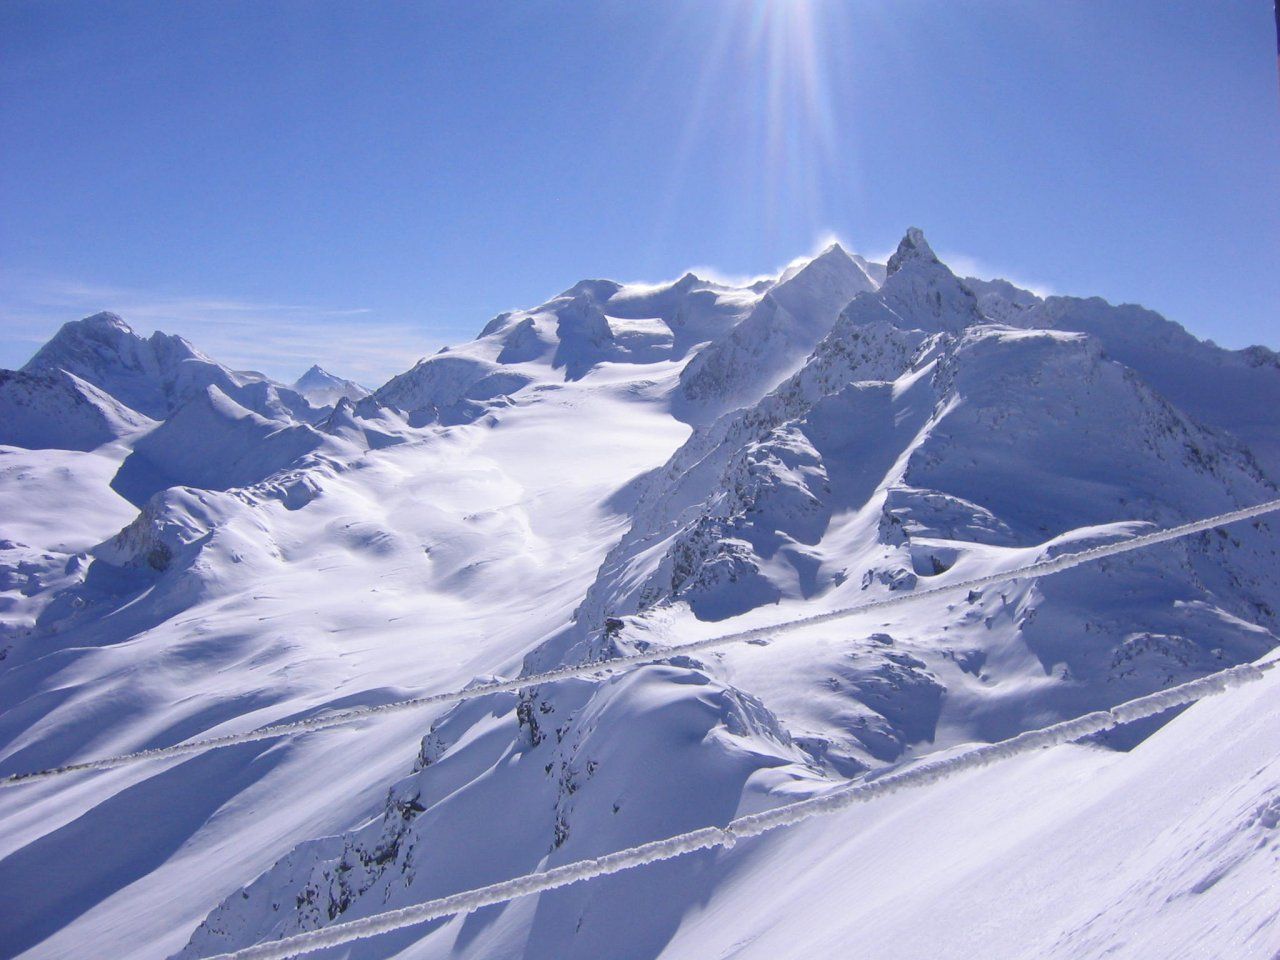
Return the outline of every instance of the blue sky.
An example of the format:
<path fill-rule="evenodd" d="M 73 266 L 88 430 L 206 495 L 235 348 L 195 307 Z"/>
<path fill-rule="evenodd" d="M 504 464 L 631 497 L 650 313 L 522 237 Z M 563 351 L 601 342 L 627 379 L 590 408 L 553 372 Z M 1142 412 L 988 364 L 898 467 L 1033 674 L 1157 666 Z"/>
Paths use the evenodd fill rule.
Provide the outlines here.
<path fill-rule="evenodd" d="M 868 256 L 887 253 L 908 225 L 919 225 L 953 266 L 1062 291 L 1144 303 L 1227 346 L 1280 345 L 1280 109 L 1271 0 L 972 0 L 556 0 L 383 3 L 284 2 L 36 3 L 7 0 L 0 20 L 0 366 L 18 366 L 62 322 L 103 308 L 119 311 L 138 328 L 182 333 L 219 359 L 292 380 L 312 361 L 374 384 L 442 344 L 471 337 L 497 311 L 538 303 L 586 275 L 659 281 L 700 265 L 734 276 L 770 271 L 834 235 Z"/>

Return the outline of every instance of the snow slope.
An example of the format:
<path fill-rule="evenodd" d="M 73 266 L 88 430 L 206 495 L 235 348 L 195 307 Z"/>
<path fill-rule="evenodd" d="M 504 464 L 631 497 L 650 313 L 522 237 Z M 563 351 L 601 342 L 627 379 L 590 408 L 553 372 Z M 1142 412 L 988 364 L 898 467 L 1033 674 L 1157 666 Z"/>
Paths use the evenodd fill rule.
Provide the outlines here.
<path fill-rule="evenodd" d="M 11 650 L 0 671 L 0 737 L 7 743 L 5 769 L 40 766 L 71 755 L 111 752 L 338 707 L 391 700 L 416 690 L 462 685 L 473 676 L 507 668 L 522 649 L 569 615 L 618 525 L 617 480 L 651 469 L 688 430 L 665 415 L 647 415 L 631 401 L 629 382 L 547 392 L 538 403 L 510 412 L 506 429 L 486 423 L 443 430 L 380 450 L 375 458 L 281 474 L 253 487 L 221 493 L 179 488 L 152 499 L 137 521 L 96 549 L 88 577 L 56 594 L 41 630 Z M 328 738 L 306 739 L 86 781 L 0 795 L 0 887 L 37 873 L 44 879 L 20 912 L 0 912 L 0 942 L 16 953 L 67 955 L 89 940 L 116 957 L 165 955 L 179 948 L 215 900 L 307 837 L 344 828 L 380 806 L 385 786 L 416 754 L 420 716 Z M 578 443 L 550 464 L 542 455 L 572 415 L 583 429 Z M 140 811 L 163 828 L 145 834 L 131 828 Z M 504 603 L 492 603 L 494 584 L 503 584 Z M 88 842 L 94 851 L 88 864 L 79 853 Z M 283 797 L 308 797 L 307 803 L 280 803 Z"/>
<path fill-rule="evenodd" d="M 493 319 L 473 342 L 441 351 L 376 390 L 371 400 L 403 411 L 414 426 L 468 422 L 504 405 L 533 385 L 579 381 L 595 370 L 599 376 L 636 377 L 638 391 L 646 380 L 660 379 L 671 372 L 670 365 L 686 361 L 692 351 L 727 334 L 746 318 L 761 296 L 758 290 L 730 288 L 687 274 L 673 283 L 654 286 L 585 280 L 533 310 L 504 313 Z M 370 410 L 367 402 L 356 409 Z"/>
<path fill-rule="evenodd" d="M 1012 325 L 1083 332 L 1096 339 L 1107 355 L 1138 373 L 1153 388 L 1191 416 L 1241 439 L 1273 478 L 1280 475 L 1280 451 L 1276 444 L 1274 411 L 1280 407 L 1280 356 L 1263 346 L 1234 351 L 1224 349 L 1209 341 L 1200 341 L 1177 324 L 1152 311 L 1133 304 L 1112 305 L 1099 298 L 1050 297 L 1044 300 L 1003 281 L 988 283 L 968 281 L 983 292 L 983 311 L 990 317 Z"/>
<path fill-rule="evenodd" d="M 121 444 L 109 444 L 90 452 L 67 450 L 29 450 L 0 445 L 0 672 L 15 646 L 33 634 L 46 608 L 61 592 L 83 581 L 91 561 L 88 551 L 132 520 L 137 510 L 108 487 L 128 449 Z"/>
<path fill-rule="evenodd" d="M 251 485 L 298 463 L 308 456 L 323 453 L 335 458 L 350 452 L 326 434 L 306 424 L 270 420 L 238 404 L 215 386 L 209 386 L 178 408 L 164 423 L 134 444 L 132 453 L 112 482 L 113 488 L 140 507 L 155 493 L 173 486 L 183 485 L 218 491 Z"/>
<path fill-rule="evenodd" d="M 1059 748 L 840 815 L 838 823 L 806 824 L 782 836 L 744 843 L 705 866 L 719 875 L 715 895 L 692 911 L 660 956 L 765 958 L 844 955 L 854 943 L 859 955 L 891 958 L 995 956 L 1009 958 L 1208 960 L 1212 958 L 1272 958 L 1280 944 L 1280 919 L 1273 900 L 1280 857 L 1280 678 L 1273 674 L 1257 688 L 1195 705 L 1127 754 L 1086 746 Z"/>
<path fill-rule="evenodd" d="M 160 333 L 145 341 L 103 316 L 66 327 L 32 364 L 67 368 L 123 407 L 163 418 L 90 451 L 1 449 L 0 504 L 23 515 L 4 586 L 6 655 L 0 662 L 0 774 L 405 697 L 787 619 L 1004 569 L 1134 532 L 1276 497 L 1280 372 L 1263 348 L 1231 355 L 1165 324 L 1146 337 L 1123 306 L 1041 298 L 1006 283 L 958 280 L 913 229 L 884 267 L 832 247 L 768 280 L 734 288 L 689 275 L 656 286 L 587 279 L 535 308 L 499 315 L 474 340 L 425 359 L 365 398 L 340 398 L 327 414 L 290 405 L 288 389 L 233 373 Z M 412 903 L 766 809 L 967 742 L 997 739 L 1264 655 L 1277 644 L 1280 562 L 1276 522 L 1265 518 L 1032 582 L 1010 582 L 591 681 L 573 680 L 322 732 L 0 791 L 0 887 L 27 890 L 21 910 L 0 912 L 0 955 L 43 959 L 94 950 L 118 958 L 198 957 Z M 1264 877 L 1275 861 L 1274 676 L 1262 688 L 1191 708 L 1165 727 L 1150 722 L 734 849 L 672 861 L 331 951 L 350 958 L 830 955 L 865 946 L 869 956 L 1179 956 L 1272 957 L 1279 948 Z M 56 501 L 24 498 L 28 476 L 52 477 L 83 504 L 60 518 Z M 1218 399 L 1187 384 L 1231 380 Z"/>
<path fill-rule="evenodd" d="M 120 438 L 145 431 L 156 425 L 150 419 L 128 408 L 111 396 L 73 375 L 59 370 L 37 374 L 0 370 L 0 444 L 31 449 L 56 449 L 89 451 Z"/>
<path fill-rule="evenodd" d="M 698 355 L 681 375 L 685 415 L 703 420 L 758 398 L 791 373 L 829 330 L 838 312 L 858 293 L 874 290 L 878 285 L 865 259 L 851 255 L 834 243 L 810 261 L 793 264 L 770 286 L 748 316 L 725 337 Z"/>

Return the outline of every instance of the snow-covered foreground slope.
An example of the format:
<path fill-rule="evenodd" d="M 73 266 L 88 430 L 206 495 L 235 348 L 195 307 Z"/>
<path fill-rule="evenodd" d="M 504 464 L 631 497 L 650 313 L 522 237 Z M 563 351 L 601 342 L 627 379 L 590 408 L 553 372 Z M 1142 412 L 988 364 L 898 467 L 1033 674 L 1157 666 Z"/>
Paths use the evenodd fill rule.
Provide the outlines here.
<path fill-rule="evenodd" d="M 1063 552 L 1277 497 L 1280 372 L 1270 351 L 1225 352 L 1138 308 L 1034 295 L 1001 282 L 960 281 L 913 230 L 883 267 L 835 248 L 739 289 L 687 276 L 660 286 L 585 280 L 536 308 L 497 316 L 476 340 L 427 358 L 368 396 L 338 395 L 321 411 L 289 388 L 225 369 L 175 337 L 139 338 L 110 314 L 68 325 L 19 377 L 66 378 L 69 429 L 59 434 L 57 390 L 23 429 L 69 449 L 0 448 L 1 774 L 24 771 L 415 695 L 799 617 L 1007 569 Z M 1266 517 L 1032 582 L 1016 580 L 590 681 L 579 678 L 322 732 L 0 790 L 0 887 L 27 891 L 20 909 L 0 911 L 0 956 L 198 957 L 394 908 L 766 809 L 961 743 L 1001 738 L 1265 655 L 1280 631 L 1280 536 Z M 1273 956 L 1280 946 L 1261 877 L 1275 866 L 1276 724 L 1274 677 L 1259 690 L 1196 706 L 1162 729 L 1152 722 L 734 849 L 662 864 L 330 951 L 347 957 L 793 956 L 866 952 L 870 956 L 1105 956 Z"/>
<path fill-rule="evenodd" d="M 1276 908 L 1276 880 L 1280 870 L 1280 677 L 1275 672 L 1262 684 L 1195 705 L 1126 755 L 1088 746 L 1063 747 L 1024 758 L 739 846 L 729 854 L 703 855 L 703 870 L 719 874 L 714 895 L 691 910 L 661 956 L 763 958 L 855 955 L 882 958 L 1115 958 L 1272 958 L 1280 944 L 1280 913 Z"/>

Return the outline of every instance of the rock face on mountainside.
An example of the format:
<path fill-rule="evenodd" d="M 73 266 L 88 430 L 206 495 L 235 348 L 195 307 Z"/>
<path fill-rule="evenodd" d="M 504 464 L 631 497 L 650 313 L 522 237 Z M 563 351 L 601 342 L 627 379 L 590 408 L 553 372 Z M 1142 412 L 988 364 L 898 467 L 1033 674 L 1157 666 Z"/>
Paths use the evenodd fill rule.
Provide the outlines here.
<path fill-rule="evenodd" d="M 7 772 L 524 674 L 911 594 L 1280 496 L 1280 364 L 1262 347 L 1227 352 L 1142 308 L 957 277 L 910 229 L 886 265 L 832 246 L 773 277 L 736 288 L 687 275 L 661 286 L 586 280 L 530 310 L 498 316 L 474 340 L 427 358 L 370 394 L 315 367 L 290 389 L 209 361 L 178 337 L 144 339 L 109 314 L 67 325 L 22 372 L 0 382 L 12 423 L 0 465 L 0 506 L 20 476 L 82 477 L 74 496 L 93 510 L 67 515 L 84 537 L 34 523 L 0 544 L 0 740 Z M 203 957 L 339 923 L 713 824 L 973 741 L 999 739 L 1254 659 L 1280 639 L 1280 522 L 1269 516 L 1030 581 L 1012 580 L 603 676 L 483 696 L 434 713 L 392 715 L 344 733 L 247 744 L 160 773 L 129 767 L 72 825 L 28 837 L 0 800 L 0 883 L 26 883 L 89 836 L 106 837 L 77 877 L 45 879 L 23 918 L 0 919 L 0 941 L 50 957 L 91 935 L 114 955 Z M 844 870 L 887 873 L 886 849 L 934 861 L 937 888 L 976 890 L 972 916 L 1030 916 L 1045 890 L 1069 897 L 1073 917 L 1045 922 L 1063 939 L 1013 941 L 994 930 L 1003 955 L 1128 956 L 1088 878 L 1056 886 L 1030 868 L 1042 847 L 1070 860 L 1070 841 L 974 820 L 995 801 L 1014 820 L 1039 807 L 1051 782 L 1076 831 L 1108 831 L 1108 802 L 1161 802 L 1150 770 L 1177 762 L 1177 730 L 1197 742 L 1230 735 L 1228 713 L 1195 707 L 897 808 L 886 799 L 872 830 L 839 818 L 805 828 L 799 839 L 739 844 L 350 946 L 350 957 L 728 956 L 801 913 L 814 955 L 848 944 L 845 922 L 799 904 L 740 939 L 722 912 L 761 911 L 770 850 L 822 864 L 812 883 L 844 890 Z M 1263 747 L 1239 743 L 1216 759 L 1224 777 L 1254 770 L 1248 810 L 1193 829 L 1180 811 L 1240 794 L 1179 779 L 1180 803 L 1164 805 L 1183 820 L 1146 846 L 1176 866 L 1115 895 L 1135 929 L 1176 925 L 1188 900 L 1176 892 L 1196 869 L 1231 891 L 1234 955 L 1266 959 L 1279 947 L 1258 877 L 1272 853 L 1268 791 L 1280 780 Z M 919 946 L 910 912 L 866 908 L 885 957 Z M 138 854 L 108 828 L 136 806 L 157 828 Z M 1019 857 L 1028 887 L 975 882 Z M 954 919 L 957 943 L 973 945 L 982 925 Z M 894 895 L 924 904 L 932 887 L 920 880 Z"/>

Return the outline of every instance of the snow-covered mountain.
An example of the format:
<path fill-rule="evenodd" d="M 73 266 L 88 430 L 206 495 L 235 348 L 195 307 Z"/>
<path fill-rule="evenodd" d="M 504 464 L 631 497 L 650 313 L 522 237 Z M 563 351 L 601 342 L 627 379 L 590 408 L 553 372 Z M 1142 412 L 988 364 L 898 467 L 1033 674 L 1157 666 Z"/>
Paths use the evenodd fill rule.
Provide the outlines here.
<path fill-rule="evenodd" d="M 370 391 L 354 381 L 338 377 L 326 371 L 317 365 L 313 365 L 292 385 L 292 389 L 303 396 L 313 405 L 319 407 L 328 407 L 336 405 L 339 400 L 344 398 L 353 401 L 359 400 L 369 395 Z"/>
<path fill-rule="evenodd" d="M 791 265 L 766 291 L 750 312 L 729 334 L 703 351 L 683 370 L 681 380 L 683 398 L 706 418 L 757 399 L 797 367 L 829 329 L 836 315 L 856 294 L 877 289 L 879 274 L 863 258 L 852 256 L 834 243 L 813 259 Z"/>
<path fill-rule="evenodd" d="M 1078 331 L 1093 337 L 1108 356 L 1138 373 L 1150 386 L 1188 414 L 1209 425 L 1226 431 L 1242 440 L 1273 477 L 1280 475 L 1280 451 L 1276 445 L 1274 410 L 1280 409 L 1280 355 L 1262 346 L 1236 351 L 1223 350 L 1209 341 L 1199 341 L 1179 325 L 1137 305 L 1113 306 L 1099 298 L 1050 297 L 1016 317 L 1010 314 L 1007 322 L 1018 326 Z"/>
<path fill-rule="evenodd" d="M 151 419 L 129 408 L 107 393 L 74 375 L 59 369 L 44 372 L 0 371 L 0 444 L 31 449 L 91 450 L 127 435 L 139 433 L 155 426 Z"/>
<path fill-rule="evenodd" d="M 470 422 L 490 411 L 507 405 L 511 396 L 532 387 L 560 388 L 592 374 L 635 379 L 637 391 L 677 373 L 700 347 L 716 344 L 750 316 L 766 291 L 754 288 L 731 288 L 687 274 L 671 285 L 627 285 L 601 280 L 585 280 L 533 310 L 501 314 L 492 320 L 472 343 L 442 350 L 376 390 L 372 400 L 403 410 L 416 427 L 431 422 L 446 424 Z"/>
<path fill-rule="evenodd" d="M 174 486 L 186 486 L 215 491 L 250 486 L 320 451 L 341 457 L 345 449 L 329 435 L 307 424 L 268 419 L 237 403 L 212 384 L 188 401 L 159 426 L 137 441 L 113 482 L 113 488 L 140 507 L 154 494 Z"/>
<path fill-rule="evenodd" d="M 208 358 L 181 337 L 155 332 L 148 338 L 140 337 L 118 314 L 102 312 L 78 321 L 69 322 L 22 368 L 25 373 L 43 373 L 61 370 L 90 383 L 129 408 L 154 419 L 163 419 L 211 386 L 247 408 L 269 418 L 314 418 L 316 413 L 300 394 L 257 373 L 234 371 Z"/>
<path fill-rule="evenodd" d="M 689 275 L 660 286 L 585 280 L 535 308 L 497 316 L 475 340 L 427 358 L 367 396 L 313 394 L 301 379 L 294 390 L 222 368 L 176 337 L 139 338 L 110 314 L 68 325 L 0 390 L 8 433 L 0 436 L 0 772 L 8 773 L 225 732 L 759 626 L 998 571 L 1140 531 L 1277 497 L 1280 461 L 1280 368 L 1270 350 L 1226 351 L 1139 307 L 1033 294 L 1005 282 L 957 278 L 913 229 L 884 266 L 832 246 L 768 279 L 735 288 Z M 418 902 L 770 808 L 970 742 L 1001 738 L 1273 653 L 1280 630 L 1280 536 L 1265 517 L 1031 582 L 1017 580 L 604 677 L 545 684 L 324 732 L 0 791 L 0 883 L 26 892 L 21 910 L 0 911 L 0 954 L 33 958 L 73 955 L 87 943 L 111 957 L 201 957 Z M 1274 957 L 1280 945 L 1268 878 L 1280 853 L 1274 677 L 1250 691 L 1151 722 L 789 831 L 352 944 L 334 953 L 352 958 L 844 955 L 852 944 L 876 957 Z"/>

